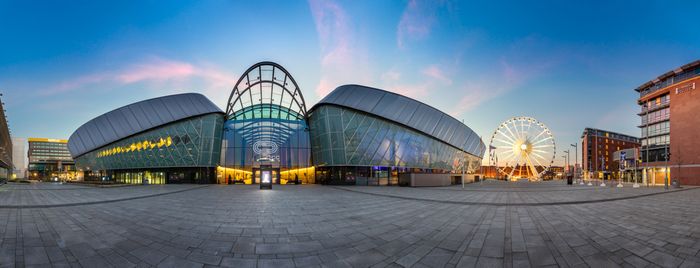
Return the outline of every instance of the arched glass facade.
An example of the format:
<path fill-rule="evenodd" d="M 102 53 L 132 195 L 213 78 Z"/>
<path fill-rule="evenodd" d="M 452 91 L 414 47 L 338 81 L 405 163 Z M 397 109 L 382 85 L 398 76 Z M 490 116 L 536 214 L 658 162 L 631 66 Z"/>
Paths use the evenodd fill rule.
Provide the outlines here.
<path fill-rule="evenodd" d="M 464 152 L 435 138 L 393 122 L 359 111 L 337 106 L 325 105 L 316 108 L 310 116 L 312 132 L 313 156 L 318 178 L 322 183 L 334 184 L 387 185 L 397 184 L 398 173 L 461 173 L 463 166 L 465 172 L 470 174 L 476 172 L 480 166 L 481 158 Z"/>
<path fill-rule="evenodd" d="M 210 183 L 214 181 L 213 171 L 217 164 L 220 153 L 223 116 L 215 113 L 196 117 L 168 124 L 118 141 L 102 147 L 75 158 L 76 164 L 85 172 L 85 180 L 100 180 L 105 177 L 118 183 L 135 184 L 141 184 L 145 178 L 150 184 L 178 183 L 182 182 L 193 183 Z"/>
<path fill-rule="evenodd" d="M 185 93 L 149 99 L 127 105 L 98 116 L 82 125 L 71 135 L 67 145 L 72 157 L 75 161 L 79 176 L 86 181 L 97 181 L 136 184 L 146 183 L 153 184 L 176 183 L 216 183 L 216 171 L 219 163 L 224 115 L 223 111 L 203 95 L 194 93 Z"/>
<path fill-rule="evenodd" d="M 259 183 L 259 170 L 269 170 L 273 172 L 273 182 L 278 183 L 314 183 L 310 155 L 309 129 L 306 122 L 306 109 L 301 92 L 291 76 L 279 65 L 269 62 L 262 62 L 248 69 L 233 89 L 227 108 L 227 118 L 224 128 L 221 163 L 223 167 L 219 171 L 219 183 Z"/>

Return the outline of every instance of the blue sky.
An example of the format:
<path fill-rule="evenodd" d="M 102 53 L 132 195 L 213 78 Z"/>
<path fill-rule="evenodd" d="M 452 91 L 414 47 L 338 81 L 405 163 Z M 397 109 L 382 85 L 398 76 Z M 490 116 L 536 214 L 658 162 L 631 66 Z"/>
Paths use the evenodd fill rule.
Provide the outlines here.
<path fill-rule="evenodd" d="M 259 61 L 272 60 L 286 67 L 301 86 L 309 107 L 340 84 L 353 83 L 382 88 L 415 98 L 463 120 L 487 142 L 494 129 L 507 118 L 522 115 L 535 117 L 549 126 L 560 146 L 577 142 L 584 127 L 595 127 L 639 136 L 635 88 L 659 75 L 700 57 L 700 30 L 695 19 L 700 8 L 700 2 L 694 1 L 352 1 L 313 0 L 309 1 L 25 1 L 0 1 L 0 88 L 13 135 L 19 137 L 67 138 L 77 127 L 96 116 L 129 103 L 153 97 L 183 92 L 201 92 L 223 108 L 235 81 L 246 68 Z"/>

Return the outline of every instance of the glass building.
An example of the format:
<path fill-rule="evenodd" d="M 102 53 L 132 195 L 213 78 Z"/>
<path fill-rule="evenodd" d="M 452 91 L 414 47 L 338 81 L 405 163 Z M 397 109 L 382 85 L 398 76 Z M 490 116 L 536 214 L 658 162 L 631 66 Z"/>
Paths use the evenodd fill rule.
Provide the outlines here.
<path fill-rule="evenodd" d="M 434 108 L 415 100 L 390 92 L 379 89 L 357 85 L 344 85 L 336 89 L 310 109 L 311 142 L 317 181 L 329 184 L 398 185 L 401 174 L 418 173 L 436 174 L 465 173 L 470 174 L 476 172 L 479 167 L 485 148 L 481 138 L 465 125 L 448 115 Z"/>
<path fill-rule="evenodd" d="M 247 69 L 234 85 L 224 113 L 204 96 L 197 94 L 172 95 L 131 104 L 98 117 L 83 125 L 71 136 L 68 145 L 79 169 L 85 173 L 85 180 L 113 180 L 120 183 L 166 183 L 189 182 L 195 183 L 250 184 L 260 183 L 262 178 L 270 178 L 273 184 L 305 184 L 309 183 L 375 185 L 399 185 L 405 176 L 421 175 L 421 180 L 429 180 L 429 176 L 445 178 L 451 174 L 476 173 L 486 147 L 479 137 L 463 123 L 436 109 L 413 99 L 379 89 L 355 85 L 346 85 L 337 88 L 308 111 L 300 88 L 290 73 L 281 66 L 272 62 L 260 62 Z"/>
<path fill-rule="evenodd" d="M 263 173 L 269 173 L 273 183 L 315 183 L 311 159 L 309 135 L 310 130 L 307 124 L 306 106 L 300 89 L 293 77 L 281 66 L 272 62 L 261 62 L 249 68 L 238 81 L 233 89 L 228 102 L 223 139 L 222 167 L 219 173 L 219 183 L 259 183 Z"/>
<path fill-rule="evenodd" d="M 79 170 L 83 172 L 85 180 L 109 180 L 119 183 L 140 184 L 146 182 L 150 184 L 179 183 L 214 183 L 221 147 L 221 139 L 223 123 L 223 112 L 203 95 L 190 93 L 151 99 L 125 106 L 100 116 L 83 125 L 70 136 L 68 146 Z"/>

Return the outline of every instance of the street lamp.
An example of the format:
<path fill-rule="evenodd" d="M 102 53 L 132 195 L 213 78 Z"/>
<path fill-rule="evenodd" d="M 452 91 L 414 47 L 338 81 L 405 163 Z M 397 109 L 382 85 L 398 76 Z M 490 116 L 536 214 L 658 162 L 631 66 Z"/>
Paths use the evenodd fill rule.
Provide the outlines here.
<path fill-rule="evenodd" d="M 626 156 L 624 153 L 624 151 L 623 151 L 621 152 L 620 153 L 619 165 L 618 183 L 617 187 L 620 188 L 624 187 L 623 186 L 622 182 L 622 178 L 625 167 L 626 160 Z"/>
<path fill-rule="evenodd" d="M 635 177 L 634 181 L 633 188 L 639 188 L 640 186 L 638 182 L 637 175 L 637 173 L 638 163 L 641 162 L 641 158 L 637 156 L 637 153 L 635 148 L 635 158 L 634 177 Z"/>
<path fill-rule="evenodd" d="M 665 147 L 665 151 L 664 158 L 665 156 L 666 166 L 664 171 L 665 175 L 664 184 L 664 189 L 667 190 L 668 190 L 669 178 L 668 179 L 669 169 L 669 160 L 671 153 L 667 151 L 669 146 L 668 145 Z"/>
<path fill-rule="evenodd" d="M 227 155 L 229 147 L 228 141 L 227 134 L 230 130 L 228 126 L 224 126 L 223 129 L 223 134 L 222 143 L 225 142 L 224 148 L 222 148 L 224 157 L 223 160 L 224 163 L 222 164 L 223 168 L 223 178 L 226 182 L 226 184 L 230 184 L 231 182 L 227 176 Z"/>
<path fill-rule="evenodd" d="M 564 153 L 566 153 L 566 167 L 567 175 L 570 171 L 570 167 L 569 163 L 570 157 L 570 150 L 565 150 Z"/>
<path fill-rule="evenodd" d="M 564 162 L 566 165 L 566 162 L 568 162 L 567 156 L 565 155 L 560 156 L 563 158 L 564 158 Z M 566 172 L 564 172 L 564 176 L 566 176 Z"/>
<path fill-rule="evenodd" d="M 603 173 L 603 179 L 601 184 L 600 185 L 601 187 L 605 187 L 606 186 L 605 181 L 605 158 L 601 156 L 601 169 Z"/>
<path fill-rule="evenodd" d="M 572 145 L 575 149 L 575 161 L 574 172 L 574 176 L 577 176 L 578 175 L 577 170 L 578 161 L 577 156 L 577 145 L 575 142 L 574 144 L 570 144 L 571 147 Z"/>

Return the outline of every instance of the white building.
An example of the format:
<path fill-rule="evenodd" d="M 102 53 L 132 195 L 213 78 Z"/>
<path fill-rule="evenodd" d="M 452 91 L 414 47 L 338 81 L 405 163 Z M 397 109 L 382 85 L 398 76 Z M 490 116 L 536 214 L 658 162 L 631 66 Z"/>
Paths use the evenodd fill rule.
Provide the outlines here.
<path fill-rule="evenodd" d="M 25 178 L 27 167 L 27 146 L 28 142 L 26 138 L 12 138 L 12 145 L 13 143 L 12 149 L 13 173 L 12 177 L 17 178 Z"/>

